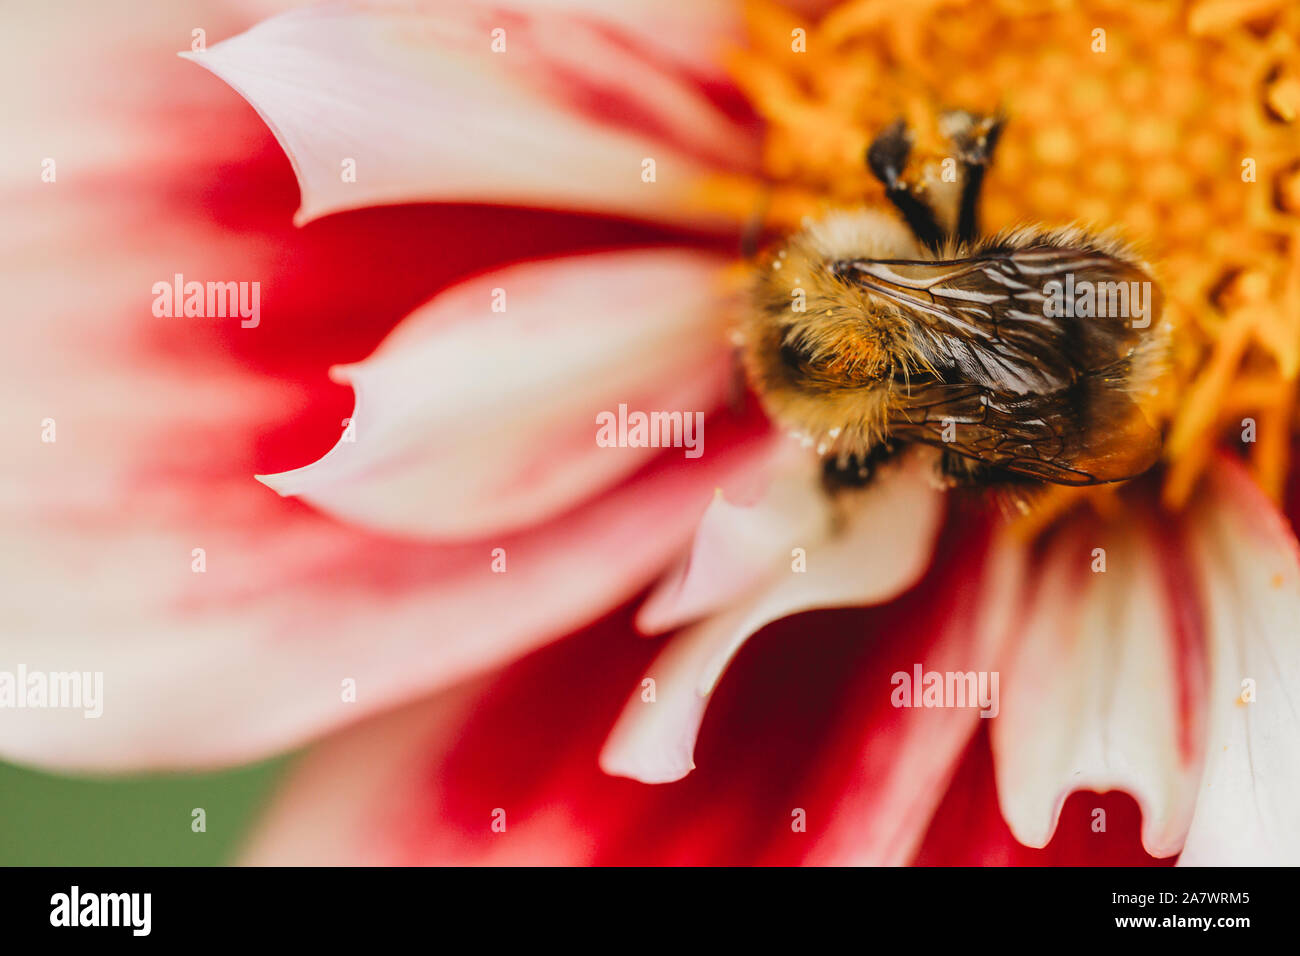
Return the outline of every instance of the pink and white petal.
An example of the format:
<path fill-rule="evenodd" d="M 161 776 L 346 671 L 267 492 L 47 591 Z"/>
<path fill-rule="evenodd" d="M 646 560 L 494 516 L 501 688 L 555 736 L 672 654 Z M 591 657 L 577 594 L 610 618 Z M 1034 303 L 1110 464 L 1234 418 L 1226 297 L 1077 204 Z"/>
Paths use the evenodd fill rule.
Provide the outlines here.
<path fill-rule="evenodd" d="M 9 287 L 13 308 L 46 320 L 16 324 L 5 369 L 10 412 L 0 424 L 8 464 L 0 475 L 0 507 L 5 543 L 0 561 L 0 600 L 8 613 L 0 644 L 0 670 L 103 673 L 103 715 L 85 720 L 80 710 L 8 710 L 0 726 L 0 751 L 6 758 L 50 767 L 109 770 L 242 762 L 301 742 L 329 728 L 502 663 L 594 618 L 646 586 L 685 547 L 715 488 L 753 470 L 767 440 L 710 420 L 706 456 L 687 463 L 672 449 L 590 507 L 569 512 L 533 531 L 450 548 L 397 542 L 337 525 L 270 494 L 251 480 L 259 442 L 287 418 L 303 417 L 307 389 L 238 367 L 204 344 L 207 326 L 151 318 L 147 290 L 182 255 L 186 274 L 272 277 L 269 265 L 230 248 L 230 239 L 191 227 L 131 233 L 81 218 L 70 240 L 10 259 L 27 266 Z M 347 703 L 339 693 L 343 680 L 356 680 L 357 703 Z M 494 547 L 505 549 L 507 573 L 492 573 Z M 46 418 L 57 420 L 57 442 L 40 440 Z M 84 284 L 62 281 L 69 261 Z"/>
<path fill-rule="evenodd" d="M 632 632 L 630 608 L 493 674 L 470 702 L 440 716 L 440 701 L 417 705 L 430 712 L 382 715 L 311 750 L 266 819 L 246 859 L 259 863 L 589 863 L 618 865 L 796 863 L 817 856 L 829 822 L 848 839 L 871 811 L 869 785 L 848 819 L 839 819 L 847 779 L 901 788 L 907 781 L 886 781 L 896 761 L 894 723 L 878 734 L 880 710 L 897 715 L 890 705 L 890 672 L 924 659 L 948 613 L 952 592 L 981 593 L 959 585 L 978 564 L 978 551 L 955 536 L 942 557 L 948 572 L 887 607 L 819 613 L 816 640 L 794 640 L 809 618 L 790 618 L 773 625 L 773 634 L 747 651 L 713 706 L 697 772 L 671 786 L 651 787 L 599 772 L 596 759 L 607 728 L 623 705 L 622 690 L 643 672 L 655 647 Z M 807 831 L 792 832 L 792 808 L 807 809 Z M 878 817 L 871 827 L 873 839 L 887 840 L 890 821 Z M 918 808 L 917 820 L 892 821 L 896 828 L 923 829 L 927 815 Z M 911 719 L 926 725 L 939 711 L 912 711 Z M 988 667 L 988 661 L 954 658 L 969 666 Z"/>
<path fill-rule="evenodd" d="M 416 785 L 422 762 L 452 747 L 479 694 L 483 681 L 472 681 L 443 691 L 434 697 L 364 721 L 321 742 L 295 765 L 271 806 L 250 835 L 239 863 L 252 866 L 384 865 L 392 862 L 393 850 L 380 838 L 401 814 L 391 797 Z M 348 773 L 339 772 L 342 765 L 352 769 Z"/>
<path fill-rule="evenodd" d="M 624 854 L 620 846 L 657 791 L 600 775 L 594 758 L 602 730 L 620 703 L 614 681 L 630 680 L 644 664 L 650 647 L 631 633 L 629 615 L 622 611 L 573 636 L 475 682 L 392 713 L 378 715 L 320 743 L 304 757 L 259 828 L 242 862 L 258 864 L 575 864 L 596 862 L 600 853 Z"/>
<path fill-rule="evenodd" d="M 865 493 L 846 526 L 836 535 L 806 541 L 806 572 L 795 571 L 790 552 L 781 544 L 780 560 L 790 562 L 790 568 L 728 612 L 694 626 L 669 639 L 667 647 L 646 672 L 645 678 L 655 681 L 655 700 L 644 700 L 640 688 L 632 695 L 602 751 L 600 762 L 605 772 L 651 783 L 669 782 L 686 776 L 693 768 L 693 752 L 704 710 L 725 669 L 749 637 L 770 622 L 809 609 L 870 605 L 888 600 L 914 584 L 926 569 L 943 511 L 943 496 L 921 476 L 925 465 L 916 457 L 886 472 Z M 804 485 L 807 496 L 824 494 L 814 480 Z"/>
<path fill-rule="evenodd" d="M 199 143 L 208 157 L 235 161 L 248 144 L 240 138 L 207 135 L 212 115 L 223 112 L 227 94 L 180 82 L 158 61 L 191 44 L 192 31 L 201 27 L 209 36 L 245 29 L 259 18 L 286 10 L 293 0 L 137 0 L 125 11 L 125 5 L 94 0 L 65 0 L 9 10 L 0 40 L 0 75 L 7 147 L 0 156 L 0 189 L 34 190 L 48 208 L 54 195 L 72 192 L 64 187 L 96 181 L 107 170 L 155 170 L 180 151 L 193 151 Z M 45 225 L 10 207 L 11 197 L 5 194 L 6 223 L 41 227 Z M 163 100 L 170 106 L 165 122 L 145 123 Z M 53 160 L 54 181 L 42 182 L 43 164 Z M 48 68 L 52 61 L 66 64 L 57 71 Z"/>
<path fill-rule="evenodd" d="M 727 421 L 710 422 L 706 456 L 685 464 L 675 449 L 636 472 L 590 508 L 576 508 L 537 529 L 452 548 L 396 541 L 336 524 L 294 501 L 281 500 L 251 479 L 271 461 L 308 461 L 324 444 L 320 434 L 287 423 L 344 417 L 347 397 L 324 383 L 322 355 L 363 356 L 410 302 L 420 301 L 436 283 L 365 254 L 409 241 L 411 260 L 444 255 L 443 222 L 467 224 L 453 209 L 377 210 L 365 215 L 367 235 L 336 221 L 303 232 L 283 222 L 295 188 L 268 134 L 250 110 L 172 55 L 194 25 L 227 23 L 214 7 L 168 4 L 135 22 L 88 12 L 89 32 L 68 28 L 77 10 L 18 37 L 74 41 L 72 77 L 96 75 L 99 54 L 131 52 L 108 64 L 151 95 L 124 103 L 92 82 L 42 86 L 52 108 L 42 117 L 23 111 L 18 151 L 28 155 L 21 193 L 4 201 L 23 228 L 0 234 L 6 307 L 30 321 L 12 323 L 0 363 L 7 398 L 0 433 L 6 466 L 0 470 L 0 671 L 103 672 L 103 714 L 86 720 L 79 709 L 7 709 L 0 723 L 0 755 L 48 767 L 112 770 L 241 762 L 297 744 L 322 731 L 492 667 L 587 622 L 645 587 L 685 546 L 715 487 L 753 468 L 760 439 Z M 254 280 L 265 290 L 263 323 L 249 330 L 228 319 L 152 315 L 150 286 L 179 272 L 194 280 Z M 57 183 L 39 180 L 46 130 L 54 128 Z M 475 221 L 518 223 L 502 210 L 484 210 Z M 507 573 L 492 573 L 493 547 L 506 549 Z M 579 245 L 611 242 L 607 223 Z M 357 681 L 356 704 L 343 700 L 342 681 Z M 29 60 L 18 58 L 13 77 L 21 90 Z M 437 285 L 455 274 L 433 263 Z M 483 251 L 488 240 L 476 234 L 465 244 Z"/>
<path fill-rule="evenodd" d="M 1141 848 L 1141 811 L 1131 796 L 1117 789 L 1101 794 L 1078 790 L 1067 800 L 1051 843 L 1045 849 L 1030 848 L 1019 842 L 1009 830 L 998 804 L 993 756 L 987 733 L 977 733 L 970 743 L 927 830 L 925 838 L 911 862 L 916 866 L 1039 866 L 1168 867 L 1175 862 L 1173 858 L 1156 859 Z M 1105 831 L 1093 830 L 1098 810 L 1105 811 Z"/>
<path fill-rule="evenodd" d="M 1004 530 L 987 539 L 976 528 L 966 528 L 944 536 L 953 546 L 935 560 L 943 565 L 907 597 L 917 606 L 897 608 L 895 628 L 873 635 L 886 646 L 879 649 L 841 721 L 850 726 L 843 749 L 835 752 L 823 786 L 836 793 L 833 812 L 807 862 L 820 865 L 904 865 L 912 862 L 971 739 L 986 718 L 996 725 L 1001 685 L 993 685 L 1024 599 L 1029 559 L 1022 542 Z M 918 664 L 924 672 L 989 674 L 990 712 L 984 714 L 979 706 L 918 709 L 894 706 L 897 673 L 913 674 Z"/>
<path fill-rule="evenodd" d="M 706 414 L 723 403 L 730 375 L 723 329 L 717 257 L 684 250 L 644 250 L 565 258 L 521 265 L 466 282 L 439 296 L 405 320 L 367 361 L 334 369 L 334 377 L 353 386 L 357 401 L 349 429 L 323 458 L 307 466 L 260 479 L 282 495 L 296 495 L 342 520 L 395 535 L 456 539 L 503 533 L 550 519 L 641 467 L 657 449 L 598 447 L 597 416 L 625 404 L 631 410 Z M 492 302 L 504 294 L 505 312 L 492 312 Z"/>
<path fill-rule="evenodd" d="M 0 660 L 21 663 L 31 672 L 103 672 L 103 715 L 88 721 L 79 710 L 13 710 L 0 725 L 0 750 L 8 758 L 51 766 L 89 768 L 196 766 L 245 761 L 489 669 L 590 621 L 641 590 L 686 542 L 714 487 L 750 470 L 764 446 L 759 437 L 725 436 L 719 427 L 719 451 L 689 469 L 662 458 L 597 501 L 533 530 L 478 543 L 441 547 L 391 542 L 328 524 L 306 513 L 287 517 L 274 499 L 250 500 L 213 483 L 212 513 L 185 514 L 155 501 L 135 501 L 133 529 L 91 523 L 82 516 L 33 519 L 22 534 L 12 528 L 0 576 L 14 625 L 0 640 Z M 205 574 L 191 573 L 190 548 L 204 547 Z M 345 681 L 355 681 L 356 703 L 341 694 Z M 495 548 L 505 557 L 505 573 L 493 572 Z M 68 579 L 77 581 L 77 601 L 63 594 Z"/>
<path fill-rule="evenodd" d="M 441 769 L 491 682 L 476 681 L 447 690 L 435 697 L 365 721 L 319 743 L 298 765 L 248 840 L 239 865 L 260 866 L 525 865 L 572 866 L 592 863 L 594 835 L 562 805 L 524 809 L 504 798 L 505 807 L 484 807 L 478 837 L 438 820 L 441 805 L 460 781 L 443 773 L 429 774 L 430 766 Z M 494 820 L 504 829 L 492 830 Z"/>
<path fill-rule="evenodd" d="M 1212 471 L 1190 517 L 1192 550 L 1208 606 L 1208 633 L 1210 650 L 1209 723 L 1205 770 L 1180 865 L 1296 865 L 1300 860 L 1300 643 L 1296 640 L 1300 611 L 1300 559 L 1295 538 L 1286 522 L 1238 464 L 1224 457 Z"/>
<path fill-rule="evenodd" d="M 828 498 L 809 489 L 817 489 L 818 460 L 795 442 L 776 437 L 771 461 L 753 476 L 756 487 L 735 490 L 730 499 L 719 490 L 697 528 L 691 551 L 675 570 L 662 579 L 638 612 L 637 628 L 647 634 L 663 633 L 738 601 L 765 582 L 775 578 L 791 559 L 792 549 L 827 537 L 833 517 Z M 745 498 L 755 496 L 757 500 L 744 504 Z"/>
<path fill-rule="evenodd" d="M 1052 840 L 1063 805 L 1073 791 L 1122 789 L 1133 795 L 1143 811 L 1142 843 L 1149 854 L 1164 858 L 1180 851 L 1190 821 L 1201 757 L 1196 704 L 1203 697 L 1204 651 L 1199 634 L 1180 635 L 1180 630 L 1198 622 L 1197 608 L 1184 606 L 1194 592 L 1185 568 L 1179 567 L 1174 548 L 1162 549 L 1155 526 L 1102 524 L 1081 519 L 1054 534 L 1039 567 L 1037 586 L 1019 630 L 1002 687 L 1002 713 L 991 729 L 1001 810 L 1015 838 L 1030 847 L 1044 848 Z"/>
<path fill-rule="evenodd" d="M 538 4 L 514 0 L 492 5 L 447 0 L 422 3 L 335 2 L 283 15 L 189 57 L 227 82 L 258 110 L 290 157 L 301 187 L 300 223 L 343 209 L 416 201 L 471 201 L 566 208 L 663 220 L 708 223 L 692 199 L 699 182 L 710 170 L 748 168 L 758 153 L 756 135 L 717 103 L 723 80 L 716 54 L 737 30 L 737 9 L 718 0 L 666 5 Z M 645 159 L 655 161 L 654 181 L 641 180 Z"/>

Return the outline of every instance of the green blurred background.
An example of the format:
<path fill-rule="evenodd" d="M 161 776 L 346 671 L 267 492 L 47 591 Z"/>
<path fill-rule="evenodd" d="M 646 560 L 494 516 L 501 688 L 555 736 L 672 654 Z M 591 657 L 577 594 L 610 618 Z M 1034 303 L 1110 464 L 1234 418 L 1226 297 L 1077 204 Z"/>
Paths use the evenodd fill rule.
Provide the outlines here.
<path fill-rule="evenodd" d="M 155 775 L 97 779 L 58 776 L 0 763 L 0 865 L 212 865 L 230 862 L 291 758 L 282 758 L 215 774 Z M 206 833 L 191 832 L 192 810 L 199 806 L 206 811 Z"/>

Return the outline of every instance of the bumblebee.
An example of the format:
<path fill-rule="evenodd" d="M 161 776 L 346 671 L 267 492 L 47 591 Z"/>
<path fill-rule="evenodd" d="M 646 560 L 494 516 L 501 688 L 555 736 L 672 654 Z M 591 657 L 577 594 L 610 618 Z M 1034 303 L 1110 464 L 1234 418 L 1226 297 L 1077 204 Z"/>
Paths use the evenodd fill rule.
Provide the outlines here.
<path fill-rule="evenodd" d="M 1050 229 L 1032 226 L 981 238 L 977 229 L 977 202 L 1004 120 L 960 112 L 945 114 L 943 129 L 960 175 L 949 189 L 908 171 L 913 138 L 901 121 L 882 131 L 867 150 L 866 161 L 901 218 L 870 210 L 832 213 L 791 237 L 760 261 L 740 339 L 744 368 L 770 416 L 818 448 L 828 485 L 864 485 L 881 463 L 910 445 L 932 446 L 943 484 L 1095 484 L 1127 480 L 1149 469 L 1160 456 L 1161 434 L 1144 409 L 1166 361 L 1167 338 L 1161 319 L 1163 297 L 1148 268 L 1120 241 L 1076 228 Z"/>

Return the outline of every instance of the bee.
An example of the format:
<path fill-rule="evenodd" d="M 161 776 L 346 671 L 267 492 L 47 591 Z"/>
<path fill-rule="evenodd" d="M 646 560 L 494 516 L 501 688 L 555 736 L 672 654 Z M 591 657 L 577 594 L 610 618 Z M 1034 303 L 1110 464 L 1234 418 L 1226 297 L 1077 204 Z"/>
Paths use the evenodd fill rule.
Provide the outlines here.
<path fill-rule="evenodd" d="M 867 150 L 866 161 L 902 219 L 873 210 L 834 212 L 792 236 L 760 263 L 740 337 L 743 366 L 770 417 L 818 447 L 829 488 L 862 486 L 882 463 L 911 445 L 937 448 L 937 476 L 944 485 L 1086 485 L 1124 481 L 1150 469 L 1161 453 L 1161 433 L 1143 408 L 1165 364 L 1167 335 L 1161 322 L 1162 296 L 1147 267 L 1120 241 L 1074 228 L 1025 227 L 982 238 L 977 231 L 977 202 L 1004 120 L 956 111 L 945 115 L 942 126 L 962 175 L 948 190 L 907 172 L 913 138 L 901 120 L 881 132 Z"/>

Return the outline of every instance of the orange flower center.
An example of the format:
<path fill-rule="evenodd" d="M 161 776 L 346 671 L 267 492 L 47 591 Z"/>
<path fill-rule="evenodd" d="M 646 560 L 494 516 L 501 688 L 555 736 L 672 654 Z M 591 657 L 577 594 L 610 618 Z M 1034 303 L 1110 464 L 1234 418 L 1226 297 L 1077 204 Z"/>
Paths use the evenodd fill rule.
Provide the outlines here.
<path fill-rule="evenodd" d="M 1300 369 L 1300 5 L 1291 0 L 1086 0 L 1049 4 L 1012 0 L 853 0 L 830 9 L 819 21 L 763 0 L 745 3 L 749 44 L 727 54 L 731 73 L 766 124 L 762 180 L 720 177 L 707 184 L 702 200 L 742 221 L 765 208 L 768 225 L 786 230 L 835 206 L 886 205 L 882 188 L 864 166 L 864 150 L 877 131 L 902 115 L 921 136 L 917 152 L 943 148 L 929 133 L 939 109 L 1004 110 L 1009 120 L 983 193 L 982 222 L 988 232 L 1026 222 L 1116 227 L 1153 265 L 1166 294 L 1166 319 L 1173 332 L 1173 370 L 1157 411 L 1167 428 L 1164 496 L 1170 506 L 1182 505 L 1216 444 L 1241 445 L 1262 487 L 1277 499 L 1285 484 Z"/>

